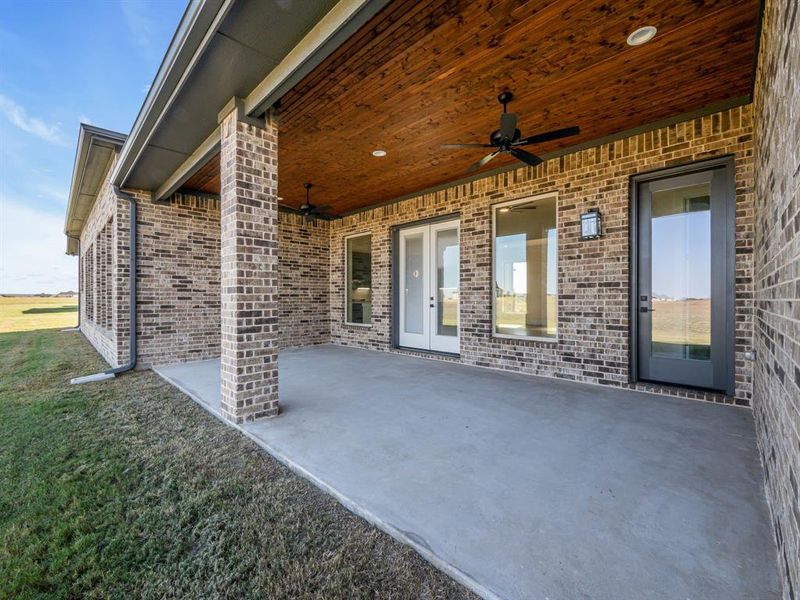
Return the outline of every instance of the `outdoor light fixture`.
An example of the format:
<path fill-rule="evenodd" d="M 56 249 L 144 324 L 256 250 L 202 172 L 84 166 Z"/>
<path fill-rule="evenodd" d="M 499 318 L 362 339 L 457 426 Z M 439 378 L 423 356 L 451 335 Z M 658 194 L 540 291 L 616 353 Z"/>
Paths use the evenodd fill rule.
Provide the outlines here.
<path fill-rule="evenodd" d="M 586 240 L 598 238 L 602 235 L 602 221 L 599 209 L 595 208 L 591 208 L 586 212 L 580 215 L 581 231 L 581 239 Z"/>
<path fill-rule="evenodd" d="M 630 34 L 627 39 L 627 44 L 631 46 L 638 46 L 648 42 L 656 35 L 657 31 L 656 27 L 652 26 L 644 26 L 637 29 Z"/>
<path fill-rule="evenodd" d="M 375 157 L 385 157 L 387 153 L 385 150 L 379 149 L 377 149 L 372 151 L 372 155 Z"/>

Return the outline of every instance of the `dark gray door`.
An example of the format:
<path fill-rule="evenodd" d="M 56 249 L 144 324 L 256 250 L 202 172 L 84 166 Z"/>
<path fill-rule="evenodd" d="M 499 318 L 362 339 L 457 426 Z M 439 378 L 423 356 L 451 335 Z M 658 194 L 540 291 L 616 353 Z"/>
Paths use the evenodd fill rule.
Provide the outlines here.
<path fill-rule="evenodd" d="M 734 283 L 733 255 L 734 233 L 733 224 L 734 198 L 730 183 L 730 166 L 724 165 L 711 169 L 638 182 L 637 198 L 638 238 L 638 282 L 636 298 L 638 377 L 644 380 L 710 389 L 733 393 L 733 301 Z"/>

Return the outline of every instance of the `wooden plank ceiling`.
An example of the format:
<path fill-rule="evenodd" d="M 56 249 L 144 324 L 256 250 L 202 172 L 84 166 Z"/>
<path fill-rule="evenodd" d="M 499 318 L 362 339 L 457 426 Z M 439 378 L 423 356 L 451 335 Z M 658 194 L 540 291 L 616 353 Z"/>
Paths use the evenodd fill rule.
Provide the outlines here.
<path fill-rule="evenodd" d="M 464 177 L 466 168 L 485 153 L 481 149 L 449 150 L 439 148 L 442 143 L 487 141 L 489 133 L 497 128 L 501 109 L 495 97 L 506 88 L 516 94 L 509 110 L 518 114 L 522 136 L 573 125 L 581 126 L 581 135 L 526 148 L 540 155 L 751 94 L 759 0 L 423 0 L 395 0 L 282 98 L 280 105 L 279 156 L 279 193 L 285 205 L 297 207 L 304 199 L 303 182 L 314 182 L 313 204 L 329 204 L 337 214 L 369 206 Z M 184 186 L 219 193 L 217 156 Z M 644 24 L 659 28 L 655 39 L 636 48 L 626 45 L 627 35 Z M 514 162 L 510 157 L 499 157 L 487 165 L 486 170 Z M 387 151 L 385 158 L 374 158 L 371 151 L 379 148 Z"/>

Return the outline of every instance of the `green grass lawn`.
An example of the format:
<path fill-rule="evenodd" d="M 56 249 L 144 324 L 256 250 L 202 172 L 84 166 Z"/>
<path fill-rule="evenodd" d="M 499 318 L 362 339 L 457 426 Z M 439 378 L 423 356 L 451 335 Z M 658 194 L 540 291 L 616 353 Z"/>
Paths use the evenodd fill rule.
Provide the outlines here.
<path fill-rule="evenodd" d="M 9 332 L 76 327 L 78 318 L 78 297 L 69 298 L 45 297 L 21 297 L 0 297 L 0 334 Z"/>
<path fill-rule="evenodd" d="M 277 463 L 241 434 L 217 421 L 151 372 L 134 372 L 106 382 L 68 386 L 69 377 L 96 372 L 106 366 L 78 333 L 40 332 L 0 334 L 0 598 L 424 598 L 428 599 L 473 597 L 466 590 L 425 562 L 414 552 L 345 510 L 334 500 Z"/>

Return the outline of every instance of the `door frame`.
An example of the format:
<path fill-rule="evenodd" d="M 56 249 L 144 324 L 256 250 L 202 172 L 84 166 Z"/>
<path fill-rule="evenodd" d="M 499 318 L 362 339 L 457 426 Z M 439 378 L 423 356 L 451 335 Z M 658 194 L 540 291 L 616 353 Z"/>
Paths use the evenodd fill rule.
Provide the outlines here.
<path fill-rule="evenodd" d="M 640 383 L 639 374 L 638 353 L 639 333 L 638 329 L 639 285 L 639 196 L 638 191 L 640 183 L 724 167 L 726 196 L 724 220 L 726 247 L 724 252 L 726 281 L 733 283 L 725 288 L 725 320 L 726 338 L 724 349 L 725 394 L 732 396 L 735 394 L 735 333 L 736 243 L 735 237 L 736 229 L 735 215 L 736 211 L 735 162 L 733 154 L 720 157 L 636 174 L 630 177 L 629 186 L 629 341 L 629 383 Z M 679 387 L 687 387 L 682 385 L 665 383 L 664 385 Z"/>
<path fill-rule="evenodd" d="M 399 258 L 400 242 L 400 230 L 455 220 L 459 220 L 459 246 L 461 246 L 461 212 L 450 212 L 445 214 L 420 220 L 401 223 L 390 227 L 391 235 L 391 253 L 390 257 L 391 267 L 391 320 L 390 327 L 392 348 L 426 353 L 449 356 L 457 356 L 461 353 L 452 353 L 433 350 L 427 350 L 401 346 L 399 342 L 400 327 L 399 316 L 400 299 L 399 295 L 400 285 L 400 262 Z M 461 284 L 461 271 L 462 255 L 459 251 L 459 287 Z M 459 319 L 460 317 L 460 301 L 461 295 L 459 292 Z M 461 338 L 461 328 L 459 323 L 459 341 Z"/>

